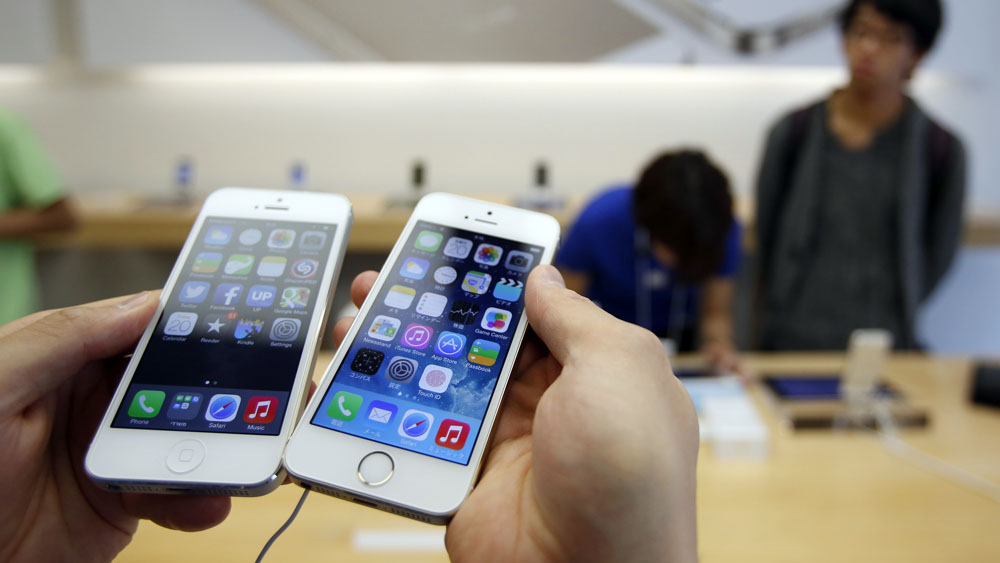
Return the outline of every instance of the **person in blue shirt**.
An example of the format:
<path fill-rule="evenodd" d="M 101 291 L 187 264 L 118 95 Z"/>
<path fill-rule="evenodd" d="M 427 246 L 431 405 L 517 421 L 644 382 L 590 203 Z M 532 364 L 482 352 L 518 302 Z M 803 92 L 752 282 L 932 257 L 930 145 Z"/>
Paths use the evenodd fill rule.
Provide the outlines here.
<path fill-rule="evenodd" d="M 733 204 L 726 175 L 700 151 L 686 150 L 661 154 L 645 167 L 635 185 L 615 185 L 589 201 L 569 230 L 555 260 L 569 287 L 588 297 L 617 318 L 646 328 L 658 335 L 672 340 L 679 351 L 701 350 L 710 366 L 719 370 L 741 370 L 733 342 L 732 303 L 736 275 L 741 261 L 741 225 L 734 219 Z"/>

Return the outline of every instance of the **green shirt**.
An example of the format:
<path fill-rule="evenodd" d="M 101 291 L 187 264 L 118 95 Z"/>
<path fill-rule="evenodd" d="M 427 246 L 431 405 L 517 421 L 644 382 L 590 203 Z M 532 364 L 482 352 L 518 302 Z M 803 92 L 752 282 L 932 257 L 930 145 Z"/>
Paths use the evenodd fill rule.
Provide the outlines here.
<path fill-rule="evenodd" d="M 0 110 L 0 222 L 8 211 L 20 209 L 44 209 L 64 198 L 61 181 L 45 155 L 40 144 L 26 125 L 9 113 Z M 39 303 L 39 294 L 35 268 L 33 248 L 27 240 L 11 238 L 0 238 L 0 325 L 37 310 Z"/>

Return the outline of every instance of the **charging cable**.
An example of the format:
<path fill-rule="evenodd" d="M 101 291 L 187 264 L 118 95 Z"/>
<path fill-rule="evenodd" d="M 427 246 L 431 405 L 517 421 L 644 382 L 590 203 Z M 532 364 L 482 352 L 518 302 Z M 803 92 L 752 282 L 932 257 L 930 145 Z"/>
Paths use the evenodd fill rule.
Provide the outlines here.
<path fill-rule="evenodd" d="M 982 477 L 955 465 L 933 456 L 907 443 L 899 436 L 898 428 L 885 400 L 875 400 L 874 405 L 874 412 L 877 422 L 878 432 L 884 446 L 891 453 L 930 473 L 935 474 L 960 486 L 964 487 L 982 495 L 1000 504 L 1000 486 Z"/>
<path fill-rule="evenodd" d="M 261 563 L 268 551 L 274 543 L 280 536 L 294 521 L 301 509 L 309 492 L 309 489 L 304 489 L 300 498 L 294 509 L 289 517 L 284 523 L 270 538 L 263 547 L 261 551 L 256 559 L 256 563 Z"/>

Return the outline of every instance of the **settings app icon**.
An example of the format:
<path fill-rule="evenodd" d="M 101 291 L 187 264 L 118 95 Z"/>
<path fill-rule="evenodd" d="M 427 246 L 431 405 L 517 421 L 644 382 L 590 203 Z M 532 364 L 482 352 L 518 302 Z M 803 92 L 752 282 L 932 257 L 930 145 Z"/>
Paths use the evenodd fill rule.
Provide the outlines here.
<path fill-rule="evenodd" d="M 398 383 L 405 383 L 410 381 L 416 372 L 418 367 L 418 362 L 412 359 L 400 356 L 396 356 L 391 359 L 386 372 L 386 376 L 391 380 Z"/>
<path fill-rule="evenodd" d="M 285 342 L 290 342 L 295 340 L 300 330 L 301 324 L 300 319 L 292 318 L 277 318 L 271 328 L 270 333 L 270 338 L 272 341 Z"/>

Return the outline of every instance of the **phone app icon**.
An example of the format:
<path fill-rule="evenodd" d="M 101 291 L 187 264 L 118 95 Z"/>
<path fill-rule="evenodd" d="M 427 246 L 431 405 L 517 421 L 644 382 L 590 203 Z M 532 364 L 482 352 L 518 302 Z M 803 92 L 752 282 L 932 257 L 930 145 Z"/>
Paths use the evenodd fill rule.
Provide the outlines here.
<path fill-rule="evenodd" d="M 447 298 L 443 295 L 427 292 L 421 296 L 415 309 L 416 313 L 432 317 L 438 317 L 442 315 L 447 304 Z"/>
<path fill-rule="evenodd" d="M 512 250 L 508 255 L 505 264 L 506 268 L 514 271 L 523 272 L 528 272 L 531 268 L 534 257 L 531 253 L 516 250 Z"/>
<path fill-rule="evenodd" d="M 477 294 L 483 294 L 487 292 L 492 279 L 492 275 L 481 272 L 473 271 L 467 272 L 462 284 L 462 289 L 470 293 Z"/>
<path fill-rule="evenodd" d="M 251 271 L 255 258 L 253 255 L 243 254 L 233 254 L 228 260 L 224 268 L 224 273 L 228 275 L 248 275 Z"/>
<path fill-rule="evenodd" d="M 191 334 L 197 324 L 198 314 L 191 312 L 174 312 L 169 317 L 164 327 L 164 334 L 174 336 L 186 336 Z"/>
<path fill-rule="evenodd" d="M 214 305 L 235 306 L 238 302 L 243 290 L 243 284 L 235 284 L 227 283 L 225 284 L 219 284 L 216 289 L 213 300 Z"/>
<path fill-rule="evenodd" d="M 278 401 L 277 397 L 267 396 L 253 396 L 248 400 L 246 409 L 244 412 L 243 420 L 248 423 L 257 424 L 266 424 L 272 422 L 275 417 L 278 405 Z"/>
<path fill-rule="evenodd" d="M 264 325 L 264 321 L 260 319 L 254 319 L 240 318 L 237 323 L 234 333 L 234 337 L 238 340 L 245 340 L 252 339 L 261 333 Z"/>
<path fill-rule="evenodd" d="M 166 396 L 165 392 L 156 390 L 140 390 L 135 395 L 128 411 L 129 416 L 135 418 L 154 418 L 160 411 Z"/>
<path fill-rule="evenodd" d="M 356 372 L 368 375 L 373 375 L 377 373 L 385 357 L 383 352 L 371 349 L 363 348 L 358 350 L 351 364 L 350 369 Z"/>
<path fill-rule="evenodd" d="M 202 395 L 197 393 L 180 392 L 175 394 L 167 413 L 167 418 L 175 420 L 191 420 L 195 418 L 199 412 L 202 401 Z"/>
<path fill-rule="evenodd" d="M 209 400 L 205 415 L 205 420 L 212 422 L 229 422 L 235 419 L 238 413 L 241 400 L 240 396 L 232 394 L 216 394 Z"/>
<path fill-rule="evenodd" d="M 395 285 L 391 287 L 384 300 L 385 306 L 401 309 L 405 309 L 409 308 L 416 295 L 415 289 L 401 285 Z"/>
<path fill-rule="evenodd" d="M 266 256 L 261 259 L 257 269 L 257 275 L 264 277 L 281 277 L 284 271 L 287 261 L 286 257 L 274 256 Z"/>
<path fill-rule="evenodd" d="M 407 383 L 413 378 L 418 368 L 418 362 L 410 358 L 399 356 L 395 356 L 389 362 L 386 373 L 386 377 L 395 382 L 400 383 Z"/>
<path fill-rule="evenodd" d="M 482 339 L 474 340 L 467 358 L 470 363 L 488 367 L 492 366 L 496 363 L 500 349 L 500 345 L 494 342 Z"/>
<path fill-rule="evenodd" d="M 233 227 L 229 226 L 220 226 L 217 225 L 208 227 L 204 240 L 204 244 L 219 245 L 224 245 L 228 243 L 233 233 Z"/>
<path fill-rule="evenodd" d="M 473 243 L 471 240 L 458 237 L 450 237 L 443 252 L 444 255 L 452 258 L 463 259 L 467 258 L 472 249 Z"/>
<path fill-rule="evenodd" d="M 276 229 L 271 231 L 268 241 L 267 246 L 274 249 L 287 249 L 293 246 L 296 234 L 296 230 L 286 229 Z"/>
<path fill-rule="evenodd" d="M 436 282 L 442 285 L 448 285 L 454 282 L 457 278 L 457 271 L 453 268 L 449 266 L 441 266 L 435 270 L 433 277 Z"/>
<path fill-rule="evenodd" d="M 471 324 L 474 320 L 480 309 L 480 305 L 466 301 L 458 300 L 454 301 L 448 315 L 450 321 L 460 324 Z"/>
<path fill-rule="evenodd" d="M 440 425 L 435 440 L 436 445 L 456 450 L 460 450 L 464 447 L 471 430 L 468 424 L 451 419 L 444 419 Z"/>
<path fill-rule="evenodd" d="M 223 257 L 221 253 L 211 252 L 202 252 L 197 255 L 192 266 L 192 272 L 201 273 L 213 273 L 217 271 L 220 266 Z"/>
<path fill-rule="evenodd" d="M 239 244 L 246 246 L 251 246 L 255 245 L 261 241 L 263 234 L 259 229 L 251 228 L 241 232 L 238 238 Z"/>
<path fill-rule="evenodd" d="M 375 339 L 388 342 L 393 340 L 401 325 L 399 319 L 383 315 L 378 315 L 372 323 L 368 331 L 368 336 Z"/>
<path fill-rule="evenodd" d="M 483 243 L 478 246 L 474 256 L 474 262 L 488 266 L 492 266 L 498 264 L 503 253 L 503 249 L 499 246 L 486 243 Z"/>
<path fill-rule="evenodd" d="M 301 250 L 308 251 L 315 251 L 322 250 L 325 245 L 327 237 L 327 233 L 322 231 L 304 231 L 301 237 L 299 245 Z"/>
<path fill-rule="evenodd" d="M 273 304 L 277 290 L 276 286 L 266 285 L 255 285 L 250 288 L 247 296 L 246 305 L 254 307 L 269 307 Z"/>
<path fill-rule="evenodd" d="M 318 261 L 313 259 L 303 258 L 304 259 L 299 259 L 292 263 L 290 273 L 293 278 L 302 279 L 310 279 L 314 277 L 318 271 Z"/>
<path fill-rule="evenodd" d="M 429 434 L 430 429 L 433 425 L 434 417 L 429 413 L 413 409 L 405 411 L 398 429 L 399 435 L 405 438 L 421 441 L 425 439 Z"/>
<path fill-rule="evenodd" d="M 493 295 L 496 299 L 514 302 L 518 300 L 522 292 L 524 285 L 521 281 L 511 278 L 501 277 L 494 287 Z"/>
<path fill-rule="evenodd" d="M 424 370 L 418 384 L 420 388 L 433 393 L 443 393 L 447 390 L 453 375 L 453 371 L 446 367 L 434 365 L 427 365 Z"/>
<path fill-rule="evenodd" d="M 429 252 L 433 252 L 438 249 L 444 236 L 440 233 L 432 231 L 424 230 L 419 233 L 415 241 L 414 246 L 416 249 Z"/>
<path fill-rule="evenodd" d="M 207 298 L 211 284 L 207 282 L 194 281 L 190 281 L 185 283 L 182 287 L 178 297 L 179 301 L 185 303 L 201 303 Z"/>
<path fill-rule="evenodd" d="M 296 318 L 276 318 L 270 330 L 270 340 L 280 342 L 290 342 L 295 340 L 299 333 L 301 326 L 301 320 Z"/>
<path fill-rule="evenodd" d="M 363 400 L 360 395 L 355 394 L 344 391 L 338 391 L 334 396 L 327 410 L 328 416 L 337 419 L 345 421 L 351 421 L 356 417 L 361 407 Z"/>
<path fill-rule="evenodd" d="M 454 332 L 445 331 L 439 336 L 434 349 L 435 353 L 444 356 L 452 358 L 460 356 L 464 349 L 466 342 L 466 337 L 462 334 Z"/>
<path fill-rule="evenodd" d="M 398 411 L 396 405 L 386 402 L 378 400 L 372 400 L 369 406 L 368 415 L 368 419 L 374 422 L 382 424 L 390 424 L 393 417 Z"/>
<path fill-rule="evenodd" d="M 409 257 L 404 262 L 400 269 L 400 275 L 406 278 L 417 280 L 423 279 L 424 278 L 429 267 L 429 261 L 422 259 L 413 257 Z"/>
<path fill-rule="evenodd" d="M 288 287 L 283 290 L 279 306 L 283 308 L 296 309 L 305 309 L 308 304 L 310 292 L 310 288 L 300 287 Z"/>
<path fill-rule="evenodd" d="M 415 323 L 411 323 L 406 328 L 402 337 L 402 344 L 413 349 L 423 349 L 428 346 L 432 338 L 434 331 L 431 327 Z"/>
<path fill-rule="evenodd" d="M 491 307 L 486 310 L 480 326 L 484 329 L 500 333 L 504 333 L 510 328 L 511 312 L 507 310 Z"/>

